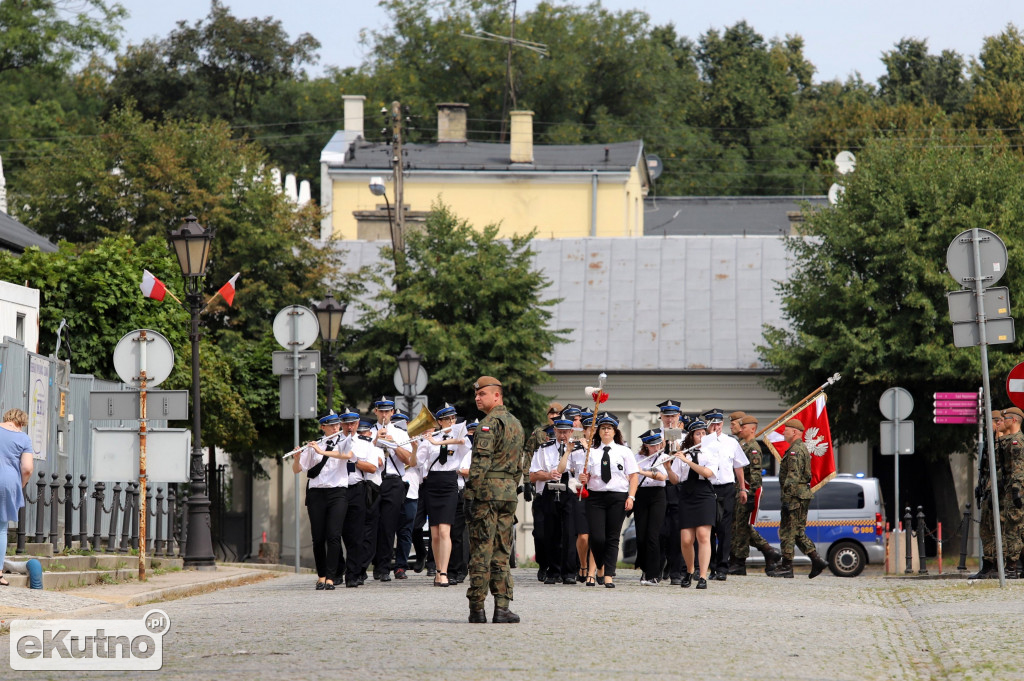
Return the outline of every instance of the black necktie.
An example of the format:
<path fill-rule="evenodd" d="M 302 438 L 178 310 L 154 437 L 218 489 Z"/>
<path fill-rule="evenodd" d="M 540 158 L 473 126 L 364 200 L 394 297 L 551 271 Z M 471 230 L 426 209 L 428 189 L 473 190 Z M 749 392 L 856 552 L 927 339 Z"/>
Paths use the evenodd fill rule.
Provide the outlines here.
<path fill-rule="evenodd" d="M 329 458 L 326 456 L 322 456 L 321 460 L 314 466 L 307 471 L 307 477 L 312 479 L 318 477 Z M 325 446 L 325 451 L 334 451 L 334 442 L 328 441 Z"/>
<path fill-rule="evenodd" d="M 559 482 L 562 484 L 568 484 L 569 473 L 568 472 L 568 466 L 566 471 L 562 473 Z M 565 443 L 560 443 L 558 448 L 559 454 L 559 461 L 564 454 L 565 448 Z"/>
<path fill-rule="evenodd" d="M 601 479 L 606 483 L 610 483 L 612 475 L 611 473 L 610 450 L 610 446 L 603 447 L 604 453 L 601 462 Z"/>
<path fill-rule="evenodd" d="M 440 450 L 438 461 L 442 466 L 445 465 L 448 458 L 449 450 L 447 445 L 441 445 Z"/>

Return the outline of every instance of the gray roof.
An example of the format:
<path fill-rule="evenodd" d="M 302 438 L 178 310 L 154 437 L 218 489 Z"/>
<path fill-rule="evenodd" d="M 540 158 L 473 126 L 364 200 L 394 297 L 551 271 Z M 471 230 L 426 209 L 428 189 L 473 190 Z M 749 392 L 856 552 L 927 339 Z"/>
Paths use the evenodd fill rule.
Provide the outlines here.
<path fill-rule="evenodd" d="M 642 165 L 643 142 L 638 140 L 609 144 L 579 145 L 533 145 L 534 164 L 512 164 L 509 159 L 509 144 L 473 142 L 458 143 L 408 144 L 404 145 L 408 170 L 481 170 L 590 171 L 628 172 L 633 166 Z M 390 170 L 391 148 L 388 144 L 366 142 L 360 138 L 352 144 L 341 168 L 359 170 L 373 169 Z M 341 165 L 327 160 L 329 167 L 337 169 Z"/>
<path fill-rule="evenodd" d="M 56 245 L 8 215 L 6 212 L 0 211 L 0 248 L 22 254 L 28 247 L 35 246 L 44 252 L 54 252 L 58 250 Z"/>
<path fill-rule="evenodd" d="M 543 298 L 563 299 L 553 307 L 552 329 L 568 329 L 568 343 L 557 345 L 545 370 L 553 372 L 600 371 L 765 371 L 754 348 L 763 342 L 762 325 L 782 323 L 775 283 L 788 278 L 789 265 L 783 239 L 774 236 L 669 237 L 657 238 L 589 238 L 533 240 L 536 264 L 551 282 Z M 382 242 L 343 241 L 334 243 L 336 249 L 347 252 L 342 270 L 352 272 L 378 259 Z M 359 312 L 353 308 L 354 315 L 345 323 L 358 325 Z M 373 290 L 364 299 L 372 300 Z"/>
<path fill-rule="evenodd" d="M 790 235 L 790 212 L 800 212 L 806 202 L 817 209 L 828 205 L 826 196 L 709 197 L 657 197 L 647 196 L 644 201 L 644 233 L 648 236 L 687 235 Z"/>

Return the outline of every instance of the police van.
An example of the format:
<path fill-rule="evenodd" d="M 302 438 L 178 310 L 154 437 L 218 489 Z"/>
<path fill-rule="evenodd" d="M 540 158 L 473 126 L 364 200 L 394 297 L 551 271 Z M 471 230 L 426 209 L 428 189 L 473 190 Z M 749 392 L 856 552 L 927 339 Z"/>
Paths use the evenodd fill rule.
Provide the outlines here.
<path fill-rule="evenodd" d="M 845 474 L 839 474 L 815 492 L 808 514 L 806 534 L 815 544 L 819 555 L 825 556 L 832 574 L 841 577 L 856 577 L 869 564 L 883 564 L 885 557 L 884 535 L 885 515 L 881 486 L 878 479 Z M 755 525 L 758 532 L 775 547 L 779 549 L 780 499 L 780 486 L 777 476 L 765 476 L 763 480 L 762 492 Z M 752 548 L 748 563 L 764 563 L 763 556 Z M 797 551 L 793 563 L 806 563 L 810 560 Z"/>

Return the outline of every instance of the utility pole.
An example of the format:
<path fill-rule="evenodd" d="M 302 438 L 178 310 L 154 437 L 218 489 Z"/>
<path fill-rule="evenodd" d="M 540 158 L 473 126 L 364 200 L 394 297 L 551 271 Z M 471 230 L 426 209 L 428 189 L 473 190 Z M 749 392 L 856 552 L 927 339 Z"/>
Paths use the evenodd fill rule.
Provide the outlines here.
<path fill-rule="evenodd" d="M 397 256 L 402 256 L 404 262 L 404 194 L 402 122 L 402 109 L 399 101 L 393 101 L 391 107 L 391 114 L 393 130 L 392 145 L 392 166 L 394 175 L 395 197 L 395 221 L 392 227 L 392 242 Z"/>

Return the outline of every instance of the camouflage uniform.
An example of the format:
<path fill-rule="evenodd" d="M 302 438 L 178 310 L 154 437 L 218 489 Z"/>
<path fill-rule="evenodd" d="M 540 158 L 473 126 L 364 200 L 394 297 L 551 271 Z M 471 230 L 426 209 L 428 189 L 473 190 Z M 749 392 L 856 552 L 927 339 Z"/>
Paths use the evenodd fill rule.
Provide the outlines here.
<path fill-rule="evenodd" d="M 770 545 L 757 531 L 750 523 L 750 515 L 753 510 L 756 491 L 762 487 L 762 468 L 761 451 L 755 441 L 740 441 L 741 446 L 750 463 L 744 469 L 744 479 L 749 486 L 746 507 L 741 503 L 738 489 L 736 500 L 736 511 L 734 518 L 731 553 L 736 559 L 745 560 L 749 555 L 749 547 L 753 546 L 760 551 L 770 551 Z"/>
<path fill-rule="evenodd" d="M 523 431 L 520 422 L 502 405 L 496 405 L 480 422 L 474 437 L 471 468 L 465 486 L 465 500 L 471 503 L 472 511 L 467 519 L 470 541 L 469 584 L 467 595 L 471 610 L 483 609 L 486 600 L 488 584 L 497 608 L 507 608 L 513 597 L 513 581 L 509 569 L 509 556 L 511 552 L 513 524 L 517 503 L 517 487 L 522 476 Z"/>
<path fill-rule="evenodd" d="M 980 509 L 980 524 L 979 531 L 982 544 L 982 554 L 984 560 L 994 566 L 996 553 L 995 535 L 991 502 L 991 486 L 989 470 L 989 460 L 986 452 L 981 457 L 979 468 L 979 478 L 976 490 L 976 500 Z M 1000 477 L 1000 465 L 997 457 L 997 477 Z"/>
<path fill-rule="evenodd" d="M 1000 478 L 1000 504 L 1004 558 L 1008 571 L 1012 569 L 1024 545 L 1021 534 L 1024 529 L 1024 466 L 1024 433 L 1007 434 L 999 439 L 997 455 L 1004 478 Z"/>
<path fill-rule="evenodd" d="M 780 542 L 783 559 L 791 561 L 794 555 L 794 543 L 805 554 L 809 555 L 815 551 L 815 546 L 805 533 L 808 509 L 813 495 L 809 486 L 811 475 L 811 458 L 803 439 L 797 439 L 790 446 L 779 466 L 779 479 L 781 490 Z"/>

